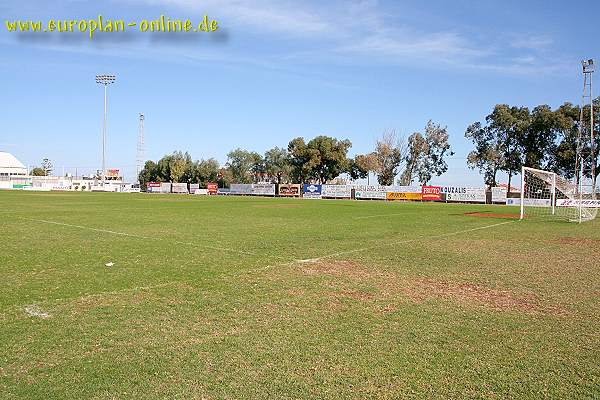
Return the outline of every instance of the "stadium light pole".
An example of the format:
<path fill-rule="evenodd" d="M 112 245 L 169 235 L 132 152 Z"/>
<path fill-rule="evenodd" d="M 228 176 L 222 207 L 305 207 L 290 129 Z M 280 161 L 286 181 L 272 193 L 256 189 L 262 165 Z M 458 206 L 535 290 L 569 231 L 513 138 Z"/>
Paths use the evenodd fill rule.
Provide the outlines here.
<path fill-rule="evenodd" d="M 116 78 L 114 75 L 96 75 L 96 83 L 104 85 L 104 115 L 102 137 L 102 172 L 101 170 L 102 187 L 106 186 L 105 185 L 105 176 L 106 168 L 105 164 L 106 156 L 106 142 L 107 120 L 107 89 L 108 85 L 114 83 Z"/>

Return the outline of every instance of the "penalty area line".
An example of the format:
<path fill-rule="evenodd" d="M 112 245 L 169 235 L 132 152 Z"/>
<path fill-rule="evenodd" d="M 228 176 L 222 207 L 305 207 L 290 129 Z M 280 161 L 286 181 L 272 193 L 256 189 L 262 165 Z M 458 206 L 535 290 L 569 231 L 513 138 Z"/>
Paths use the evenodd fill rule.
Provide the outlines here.
<path fill-rule="evenodd" d="M 435 235 L 422 236 L 410 239 L 407 239 L 396 242 L 387 243 L 356 249 L 338 252 L 326 255 L 310 260 L 296 260 L 302 262 L 319 261 L 323 259 L 336 257 L 338 256 L 360 252 L 394 245 L 403 244 L 429 239 L 437 239 L 454 236 L 475 231 L 487 229 L 507 224 L 513 223 L 516 221 L 507 221 L 484 226 L 451 232 Z"/>
<path fill-rule="evenodd" d="M 16 217 L 23 220 L 56 225 L 75 228 L 97 232 L 129 237 L 140 239 L 161 241 L 170 239 L 159 238 L 141 235 L 104 229 L 80 225 L 65 223 L 54 221 L 21 217 Z M 205 245 L 177 240 L 172 240 L 173 243 L 218 251 L 227 251 L 247 255 L 255 256 L 257 254 L 252 252 L 233 249 L 225 247 L 221 247 Z"/>
<path fill-rule="evenodd" d="M 455 236 L 466 233 L 488 229 L 508 224 L 514 223 L 517 221 L 506 221 L 479 227 L 472 228 L 435 235 L 421 236 L 415 238 L 402 240 L 394 242 L 386 243 L 349 250 L 345 251 L 341 251 L 324 255 L 319 257 L 308 259 L 298 259 L 285 263 L 274 265 L 267 265 L 267 266 L 252 270 L 253 271 L 265 270 L 271 268 L 297 264 L 304 264 L 318 262 L 322 260 L 350 254 L 358 253 L 369 250 L 372 250 L 384 247 L 404 244 L 431 239 L 433 240 L 442 238 Z"/>

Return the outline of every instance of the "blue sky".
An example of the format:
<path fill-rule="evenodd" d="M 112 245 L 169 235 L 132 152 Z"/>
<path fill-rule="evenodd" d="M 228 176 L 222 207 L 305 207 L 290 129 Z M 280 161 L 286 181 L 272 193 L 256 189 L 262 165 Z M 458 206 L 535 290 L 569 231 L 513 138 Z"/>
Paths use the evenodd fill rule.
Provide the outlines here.
<path fill-rule="evenodd" d="M 582 58 L 599 58 L 593 18 L 600 10 L 594 2 L 584 4 L 587 10 L 573 4 L 543 1 L 332 1 L 326 2 L 258 0 L 194 1 L 190 0 L 48 1 L 6 1 L 0 5 L 2 20 L 0 39 L 2 81 L 0 150 L 9 151 L 28 165 L 38 164 L 44 156 L 53 160 L 57 171 L 89 172 L 99 168 L 103 91 L 93 80 L 96 73 L 116 73 L 118 82 L 109 88 L 108 166 L 122 169 L 130 179 L 135 169 L 138 112 L 146 114 L 146 157 L 154 160 L 173 150 L 188 150 L 195 159 L 213 157 L 224 163 L 229 150 L 240 147 L 261 152 L 273 146 L 285 146 L 294 136 L 309 138 L 323 134 L 352 140 L 351 154 L 371 152 L 375 141 L 385 130 L 394 129 L 403 136 L 422 129 L 429 118 L 447 127 L 455 155 L 449 162 L 450 170 L 436 182 L 451 184 L 481 184 L 479 174 L 467 171 L 465 158 L 471 146 L 464 138 L 464 131 L 471 122 L 483 119 L 497 103 L 530 106 L 546 103 L 554 107 L 565 101 L 578 103 L 581 89 L 579 63 Z M 168 38 L 167 34 L 132 33 L 127 35 L 99 34 L 92 40 L 82 33 L 8 34 L 4 20 L 96 18 L 99 13 L 106 18 L 131 20 L 154 19 L 163 14 L 169 17 L 199 21 L 204 13 L 220 22 L 219 35 L 187 33 Z"/>

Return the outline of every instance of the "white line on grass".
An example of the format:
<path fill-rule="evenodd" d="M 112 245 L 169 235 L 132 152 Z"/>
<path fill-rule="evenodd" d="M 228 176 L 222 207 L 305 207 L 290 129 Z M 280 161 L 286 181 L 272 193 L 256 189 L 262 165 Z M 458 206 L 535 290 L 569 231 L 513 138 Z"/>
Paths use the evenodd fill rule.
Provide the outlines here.
<path fill-rule="evenodd" d="M 160 238 L 128 233 L 109 230 L 73 224 L 64 223 L 55 221 L 18 217 L 21 219 L 30 221 L 56 225 L 70 227 L 98 232 L 130 237 L 148 240 L 155 240 L 159 241 L 164 239 Z M 226 247 L 219 247 L 206 245 L 190 242 L 175 240 L 171 240 L 175 243 L 208 249 L 218 251 L 228 251 L 246 255 L 256 255 L 256 253 L 228 248 Z"/>
<path fill-rule="evenodd" d="M 383 247 L 404 244 L 429 239 L 436 239 L 454 236 L 475 231 L 487 229 L 491 228 L 516 222 L 517 221 L 506 221 L 489 225 L 446 233 L 435 235 L 422 236 L 410 239 L 407 239 L 394 242 L 386 243 L 360 248 L 333 253 L 310 259 L 299 259 L 288 262 L 275 265 L 268 265 L 264 267 L 252 270 L 253 271 L 269 269 L 275 267 L 291 265 L 298 263 L 312 263 L 320 261 L 324 259 L 337 257 L 339 256 L 362 252 L 367 250 L 371 250 Z"/>
<path fill-rule="evenodd" d="M 383 217 L 396 216 L 401 215 L 405 215 L 408 213 L 393 213 L 389 214 L 381 214 L 365 216 L 359 216 L 352 218 L 356 220 L 374 218 Z"/>

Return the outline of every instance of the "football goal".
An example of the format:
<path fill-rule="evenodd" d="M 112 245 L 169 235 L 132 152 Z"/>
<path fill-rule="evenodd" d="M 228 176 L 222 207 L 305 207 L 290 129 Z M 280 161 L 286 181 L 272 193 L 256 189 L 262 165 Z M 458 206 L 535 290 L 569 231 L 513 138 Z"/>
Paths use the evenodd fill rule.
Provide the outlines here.
<path fill-rule="evenodd" d="M 540 217 L 564 219 L 575 222 L 581 222 L 593 220 L 596 216 L 600 203 L 596 198 L 596 192 L 592 186 L 583 182 L 573 183 L 552 172 L 527 167 L 523 167 L 521 178 L 521 207 L 520 218 Z"/>

